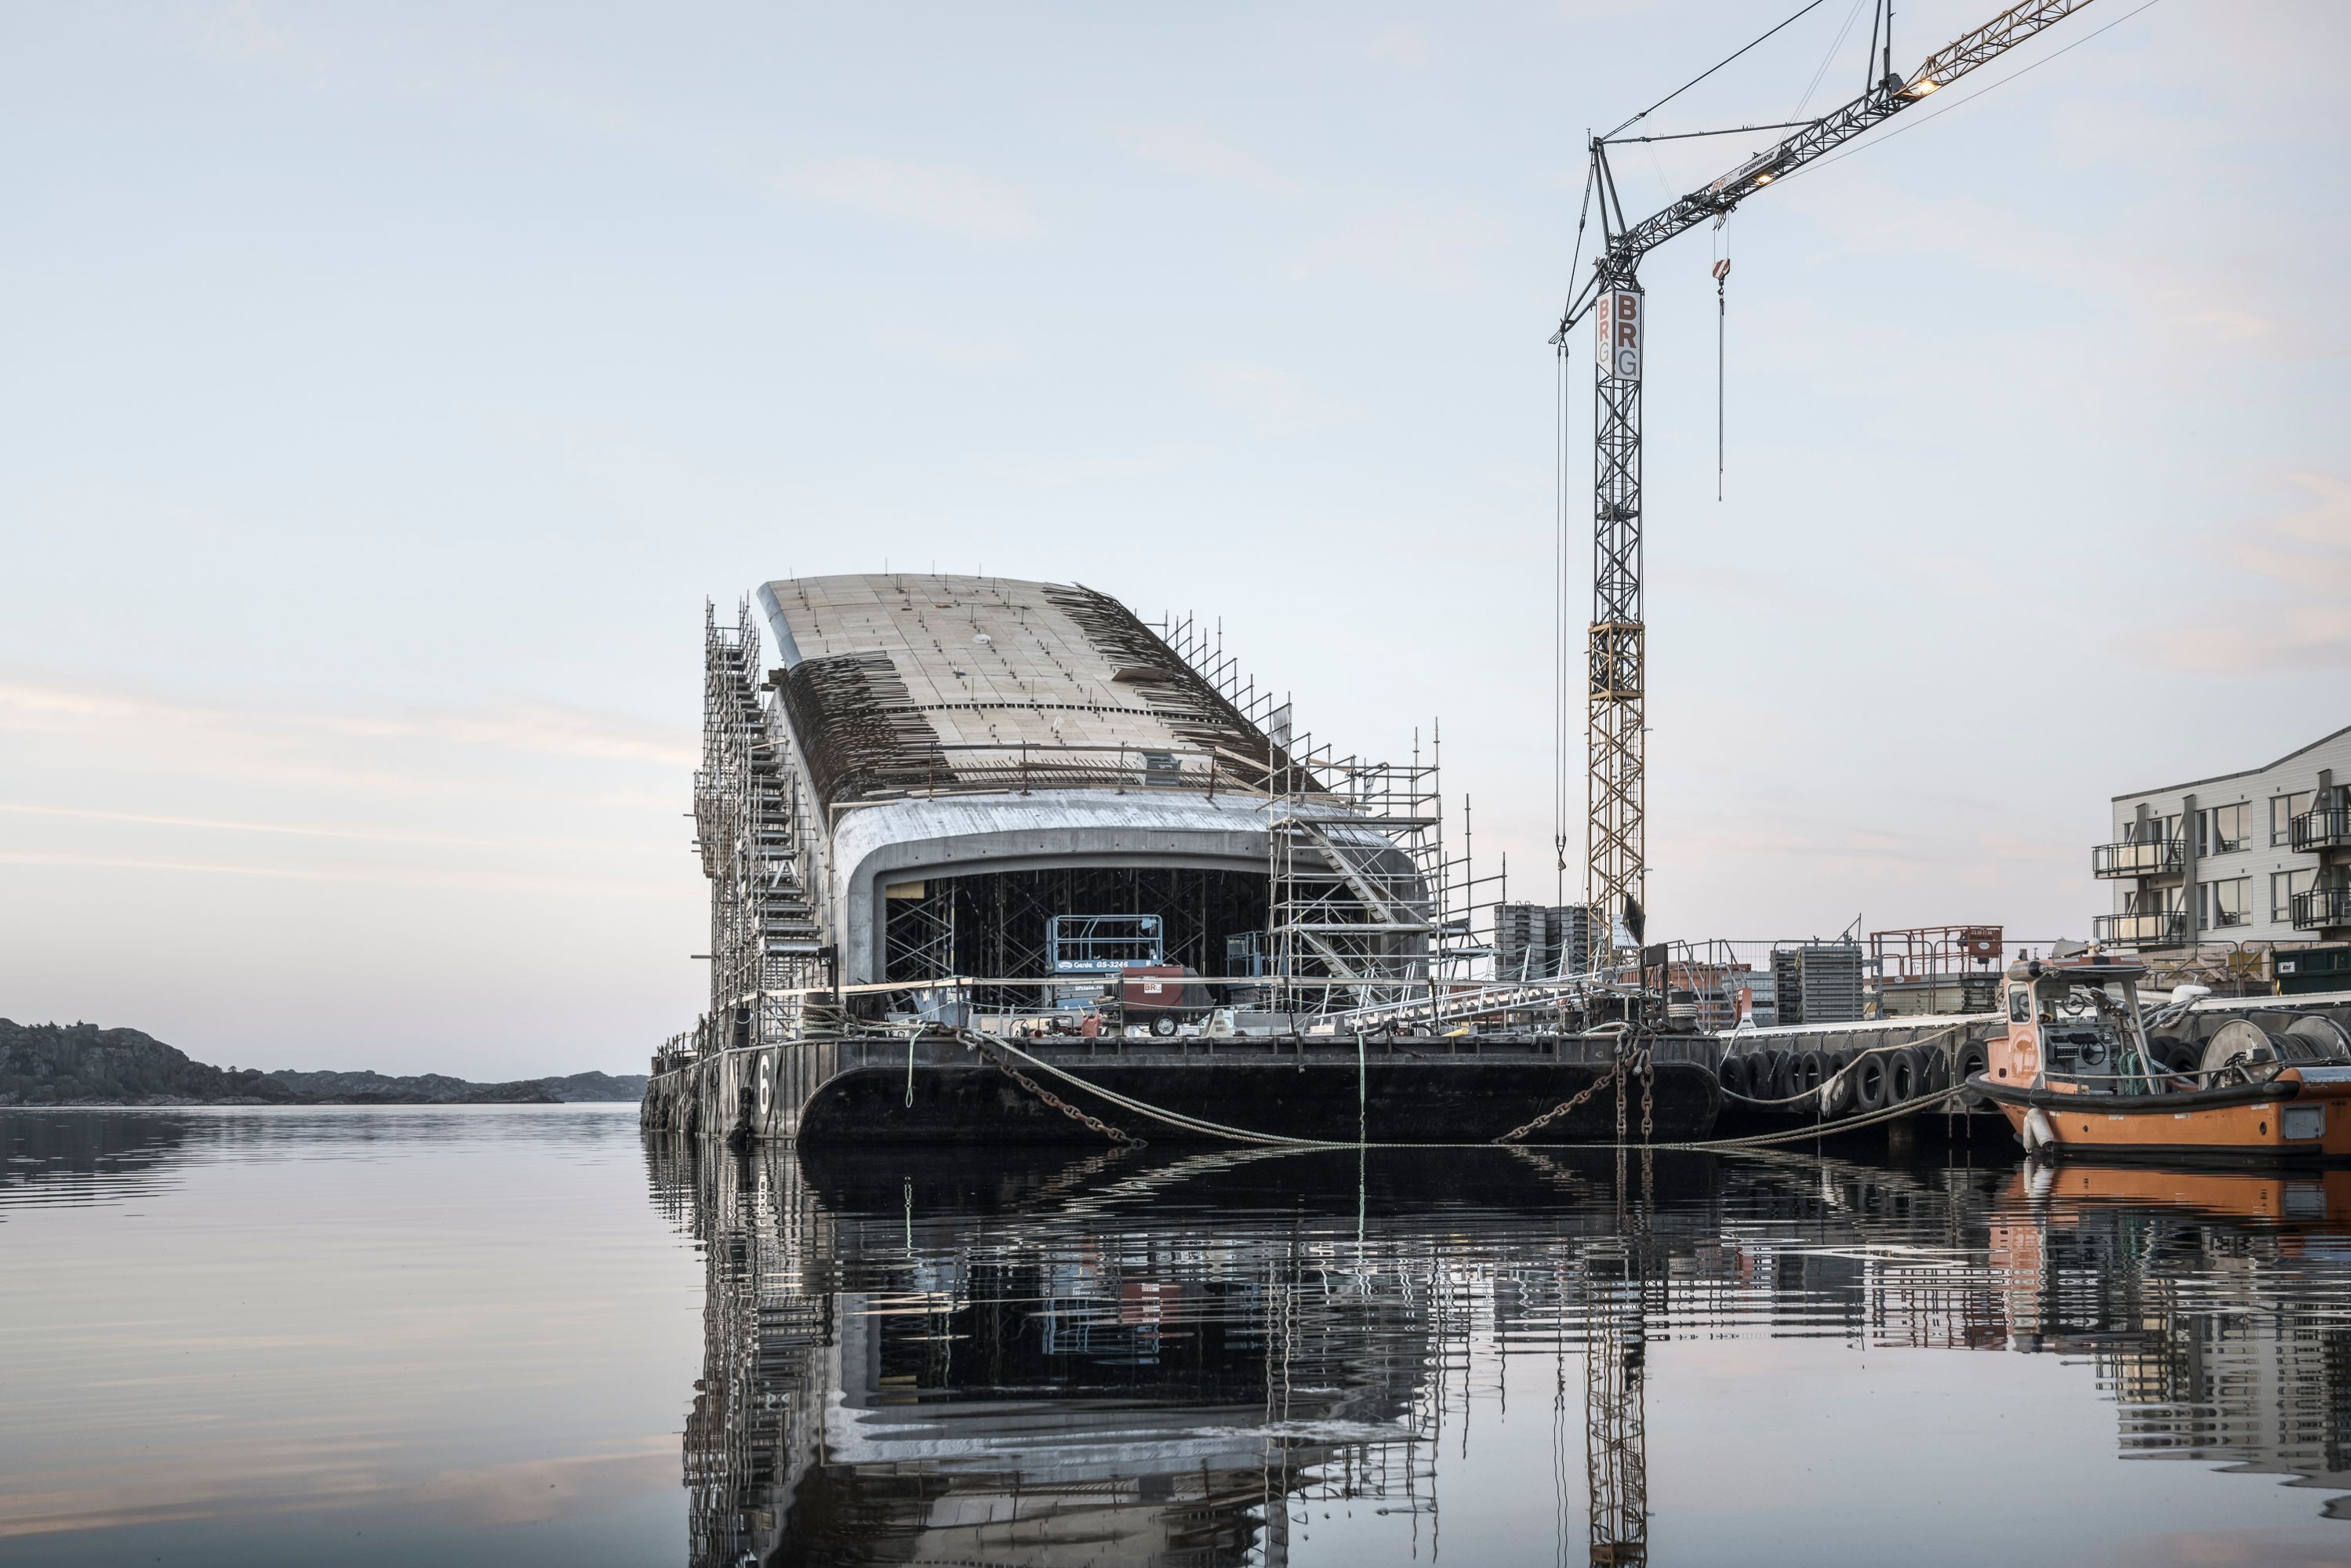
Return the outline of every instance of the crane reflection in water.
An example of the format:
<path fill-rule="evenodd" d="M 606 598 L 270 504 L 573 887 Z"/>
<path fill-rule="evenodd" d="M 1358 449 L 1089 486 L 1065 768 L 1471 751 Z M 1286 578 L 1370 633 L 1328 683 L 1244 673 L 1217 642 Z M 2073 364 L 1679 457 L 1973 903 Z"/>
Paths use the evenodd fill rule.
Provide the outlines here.
<path fill-rule="evenodd" d="M 1642 1563 L 1673 1524 L 1648 1485 L 1671 1486 L 1676 1456 L 1646 1451 L 1644 1397 L 1652 1363 L 1704 1340 L 1824 1338 L 1869 1349 L 2047 1354 L 2090 1364 L 2119 1418 L 2111 1457 L 2170 1457 L 2284 1478 L 2350 1529 L 2351 1398 L 2351 1173 L 2243 1176 L 2022 1166 L 1892 1169 L 1793 1155 L 1731 1159 L 1657 1154 L 1650 1170 L 1578 1152 L 1108 1154 L 1063 1161 L 940 1150 L 751 1152 L 658 1139 L 647 1143 L 656 1197 L 706 1255 L 705 1354 L 683 1445 L 694 1564 L 919 1562 L 1197 1565 L 1293 1562 L 1314 1532 L 1374 1528 L 1382 1560 L 1437 1560 L 1493 1495 L 1467 1496 L 1482 1402 L 1532 1396 L 1550 1405 L 1550 1500 L 1505 1500 L 1548 1527 L 1519 1561 Z"/>

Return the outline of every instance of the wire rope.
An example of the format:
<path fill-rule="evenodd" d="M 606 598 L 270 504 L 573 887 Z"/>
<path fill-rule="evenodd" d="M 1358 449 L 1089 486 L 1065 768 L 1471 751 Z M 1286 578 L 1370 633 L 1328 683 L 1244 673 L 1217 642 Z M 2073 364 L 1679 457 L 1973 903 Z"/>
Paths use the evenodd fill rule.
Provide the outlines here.
<path fill-rule="evenodd" d="M 1825 0 L 1810 0 L 1807 4 L 1782 21 L 1708 69 L 1611 130 L 1603 140 L 1613 137 L 1619 131 L 1640 120 L 1729 65 L 1823 4 Z"/>
<path fill-rule="evenodd" d="M 1975 101 L 2043 67 L 2153 7 L 2160 0 L 2143 0 L 2143 4 L 2046 56 L 1951 103 L 1942 105 L 1925 115 L 1906 120 L 1881 136 L 1860 141 L 1828 157 L 1793 171 L 1791 176 L 1825 168 L 1864 151 L 1883 144 L 1899 135 Z"/>
<path fill-rule="evenodd" d="M 1824 78 L 1836 55 L 1849 35 L 1865 0 L 1855 0 L 1846 18 L 1823 57 L 1820 65 L 1792 114 L 1801 118 Z"/>
<path fill-rule="evenodd" d="M 1342 1140 L 1304 1139 L 1240 1128 L 1190 1116 L 1121 1094 L 1050 1064 L 998 1038 L 988 1043 L 1105 1101 L 1183 1130 L 1201 1132 L 1264 1146 L 1301 1150 L 1323 1150 L 1370 1147 L 1435 1149 L 1457 1149 L 1517 1145 L 1457 1142 L 1359 1143 Z M 1923 1096 L 1841 1121 L 1817 1123 L 1792 1129 L 1728 1139 L 1586 1143 L 1562 1146 L 1583 1148 L 1641 1148 L 1685 1152 L 1735 1151 L 1816 1138 L 1879 1124 L 1918 1112 L 1927 1097 Z"/>

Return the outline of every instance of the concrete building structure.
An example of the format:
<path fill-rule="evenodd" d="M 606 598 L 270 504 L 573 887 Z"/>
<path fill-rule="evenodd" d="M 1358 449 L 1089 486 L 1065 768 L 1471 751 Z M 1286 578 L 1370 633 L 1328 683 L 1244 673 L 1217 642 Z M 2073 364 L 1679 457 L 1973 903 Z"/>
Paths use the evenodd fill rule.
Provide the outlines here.
<path fill-rule="evenodd" d="M 2224 943 L 2250 951 L 2351 937 L 2351 727 L 2345 727 L 2262 767 L 2113 797 L 2109 841 L 2093 848 L 2092 874 L 2112 887 L 2113 911 L 2094 920 L 2095 939 L 2154 953 Z"/>
<path fill-rule="evenodd" d="M 1292 732 L 1290 706 L 1247 682 L 1185 622 L 1153 628 L 1112 597 L 1078 585 L 933 574 L 875 573 L 772 581 L 758 587 L 734 626 L 705 620 L 705 758 L 695 787 L 697 846 L 712 891 L 712 1002 L 703 1050 L 798 1039 L 805 998 L 905 984 L 854 1001 L 874 1016 L 930 1009 L 938 982 L 965 977 L 1001 982 L 963 1000 L 998 1009 L 1052 1010 L 1058 994 L 1040 980 L 1101 981 L 1132 965 L 1324 982 L 1313 1002 L 1362 1000 L 1428 974 L 1445 871 L 1434 762 L 1391 765 L 1340 757 Z"/>

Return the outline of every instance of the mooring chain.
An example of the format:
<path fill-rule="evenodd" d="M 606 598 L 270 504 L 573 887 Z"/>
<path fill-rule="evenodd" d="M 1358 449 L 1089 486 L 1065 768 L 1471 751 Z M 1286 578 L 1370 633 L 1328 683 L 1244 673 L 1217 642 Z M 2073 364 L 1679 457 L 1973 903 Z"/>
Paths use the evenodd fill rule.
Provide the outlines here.
<path fill-rule="evenodd" d="M 1583 1090 L 1541 1115 L 1493 1139 L 1496 1144 L 1510 1143 L 1529 1135 L 1576 1109 L 1606 1084 L 1616 1085 L 1616 1142 L 1625 1143 L 1626 1100 L 1625 1092 L 1628 1058 L 1619 1055 L 1610 1073 L 1596 1078 Z M 1654 1059 L 1652 1051 L 1645 1044 L 1631 1055 L 1638 1060 L 1642 1089 L 1641 1137 L 1646 1144 L 1654 1133 Z"/>
<path fill-rule="evenodd" d="M 1146 1141 L 1084 1112 L 1039 1084 L 1009 1063 L 993 1046 L 974 1041 L 990 1062 L 1025 1090 L 1047 1105 L 1114 1142 L 1140 1148 L 1145 1145 Z"/>
<path fill-rule="evenodd" d="M 1612 1081 L 1608 1076 L 1596 1078 L 1582 1091 L 1536 1118 L 1500 1135 L 1492 1141 L 1499 1144 L 1515 1141 L 1541 1129 L 1580 1106 L 1602 1087 Z"/>
<path fill-rule="evenodd" d="M 1642 1088 L 1641 1135 L 1645 1144 L 1650 1140 L 1653 1131 L 1654 1052 L 1652 1047 L 1645 1042 L 1638 1050 Z"/>

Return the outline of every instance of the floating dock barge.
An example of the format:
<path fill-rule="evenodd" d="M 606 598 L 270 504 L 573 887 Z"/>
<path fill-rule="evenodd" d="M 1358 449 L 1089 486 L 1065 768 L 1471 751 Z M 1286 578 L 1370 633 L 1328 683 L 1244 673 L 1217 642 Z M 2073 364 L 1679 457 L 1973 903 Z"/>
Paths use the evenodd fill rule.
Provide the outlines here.
<path fill-rule="evenodd" d="M 645 1123 L 710 1136 L 845 1142 L 1253 1138 L 1334 1142 L 1583 1142 L 1704 1137 L 1720 1107 L 1711 1040 L 1632 1028 L 1638 994 L 1496 984 L 1490 948 L 1473 936 L 1467 850 L 1447 851 L 1434 746 L 1403 764 L 1343 756 L 1296 731 L 1288 705 L 1249 681 L 1187 621 L 1148 625 L 1113 598 L 1079 586 L 959 576 L 872 574 L 770 581 L 729 625 L 706 618 L 704 749 L 693 814 L 712 900 L 710 1011 L 656 1056 Z"/>

